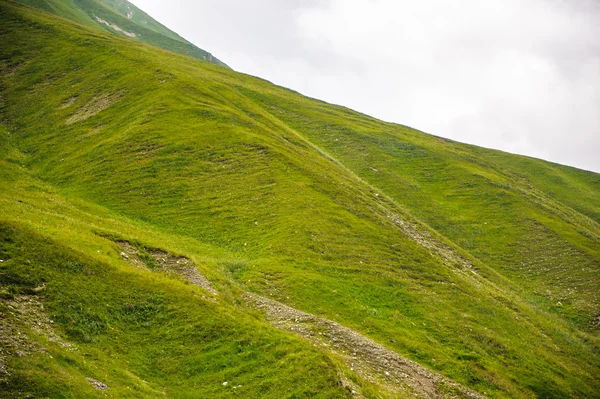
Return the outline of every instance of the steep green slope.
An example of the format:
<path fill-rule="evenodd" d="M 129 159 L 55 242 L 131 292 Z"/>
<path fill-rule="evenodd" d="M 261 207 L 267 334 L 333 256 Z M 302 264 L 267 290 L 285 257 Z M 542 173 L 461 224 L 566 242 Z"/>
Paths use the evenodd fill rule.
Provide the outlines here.
<path fill-rule="evenodd" d="M 185 327 L 212 316 L 227 327 L 206 337 L 207 358 L 223 373 L 235 373 L 250 388 L 245 397 L 261 397 L 260 383 L 250 369 L 271 370 L 273 383 L 291 384 L 296 389 L 287 396 L 303 397 L 322 390 L 325 397 L 350 393 L 334 384 L 339 372 L 359 385 L 366 397 L 395 397 L 330 356 L 314 352 L 312 344 L 275 332 L 260 319 L 237 318 L 247 290 L 351 327 L 387 347 L 489 397 L 597 397 L 600 368 L 600 339 L 591 322 L 598 313 L 599 228 L 592 216 L 598 211 L 596 174 L 575 171 L 562 173 L 568 184 L 590 194 L 588 203 L 580 200 L 577 192 L 543 193 L 557 185 L 535 170 L 548 164 L 534 160 L 524 173 L 531 182 L 517 180 L 513 156 L 438 139 L 404 127 L 383 123 L 351 111 L 312 100 L 258 79 L 113 37 L 5 2 L 1 5 L 0 46 L 3 133 L 0 202 L 5 235 L 22 249 L 11 257 L 29 260 L 50 236 L 54 246 L 107 277 L 81 276 L 81 294 L 92 313 L 117 329 L 99 328 L 84 342 L 69 330 L 74 316 L 56 318 L 56 326 L 67 338 L 109 357 L 121 341 L 136 340 L 137 335 L 117 317 L 101 309 L 104 288 L 92 295 L 94 283 L 115 289 L 114 309 L 127 305 L 125 286 L 163 298 L 164 302 L 145 304 L 157 319 L 144 332 L 191 348 L 163 369 L 150 373 L 163 346 L 121 352 L 106 369 L 81 370 L 81 362 L 63 371 L 71 377 L 112 378 L 116 385 L 127 386 L 126 371 L 178 397 L 194 393 L 186 372 L 208 383 L 204 395 L 216 395 L 211 372 L 194 369 L 193 338 Z M 189 256 L 221 293 L 218 303 L 186 304 L 189 287 L 162 274 L 132 270 L 109 236 Z M 46 281 L 74 296 L 67 279 L 51 262 L 29 271 L 26 262 L 9 261 L 2 276 L 27 274 L 35 280 L 5 280 L 14 291 Z M 225 344 L 248 336 L 254 330 L 264 362 L 245 366 Z M 57 385 L 52 372 L 36 376 L 44 367 L 24 364 L 14 355 L 12 366 L 33 374 L 18 381 L 44 381 Z M 61 299 L 48 290 L 42 299 L 51 312 L 62 312 Z M 231 328 L 236 338 L 222 337 Z M 208 350 L 223 346 L 222 354 Z M 237 394 L 224 389 L 222 396 Z"/>
<path fill-rule="evenodd" d="M 483 156 L 488 157 L 495 163 L 521 178 L 528 179 L 531 184 L 555 200 L 560 201 L 581 213 L 600 223 L 600 175 L 557 164 L 542 162 L 522 156 L 513 156 L 497 152 L 491 152 L 484 149 L 475 149 L 483 152 Z"/>
<path fill-rule="evenodd" d="M 125 0 L 17 0 L 23 3 L 77 22 L 84 25 L 103 29 L 119 36 L 132 38 L 141 42 L 181 54 L 207 61 L 220 66 L 227 67 L 226 65 L 211 54 L 199 48 L 159 23 L 134 5 Z"/>
<path fill-rule="evenodd" d="M 8 300 L 1 301 L 3 346 L 19 349 L 21 355 L 8 362 L 11 372 L 0 379 L 0 397 L 97 397 L 97 392 L 86 379 L 93 379 L 109 386 L 109 397 L 229 397 L 234 393 L 247 397 L 343 397 L 348 394 L 338 385 L 333 365 L 313 348 L 258 323 L 240 311 L 202 299 L 201 290 L 164 278 L 147 279 L 143 274 L 98 262 L 24 230 L 0 223 L 0 253 L 3 259 L 0 280 L 7 289 L 2 295 Z M 63 341 L 54 330 L 53 324 L 60 325 L 69 341 Z M 25 330 L 33 338 L 25 342 L 17 333 Z"/>
<path fill-rule="evenodd" d="M 409 129 L 365 119 L 354 113 L 341 110 L 334 112 L 328 107 L 300 107 L 282 96 L 263 95 L 257 92 L 245 93 L 267 105 L 269 110 L 321 148 L 327 151 L 364 179 L 404 205 L 416 216 L 485 263 L 525 288 L 538 301 L 546 302 L 543 307 L 570 317 L 583 327 L 590 326 L 600 311 L 599 285 L 600 225 L 595 219 L 600 208 L 600 175 L 545 162 L 479 148 L 424 135 Z"/>
<path fill-rule="evenodd" d="M 156 21 L 147 14 L 126 0 L 97 0 L 97 2 L 127 18 L 133 22 L 146 28 L 168 37 L 182 42 L 189 43 L 189 42 L 177 34 Z"/>

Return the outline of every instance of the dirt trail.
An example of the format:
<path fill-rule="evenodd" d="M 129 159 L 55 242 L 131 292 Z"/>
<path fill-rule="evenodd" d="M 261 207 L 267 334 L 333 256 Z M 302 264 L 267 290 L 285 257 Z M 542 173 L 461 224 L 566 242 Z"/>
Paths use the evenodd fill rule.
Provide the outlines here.
<path fill-rule="evenodd" d="M 382 207 L 384 214 L 388 218 L 407 235 L 415 242 L 438 255 L 447 266 L 454 268 L 458 267 L 462 270 L 471 272 L 472 274 L 476 274 L 476 267 L 468 260 L 454 249 L 440 240 L 433 237 L 431 233 L 423 229 L 419 229 L 416 224 L 412 224 L 403 220 L 399 215 L 392 212 L 386 208 Z"/>
<path fill-rule="evenodd" d="M 390 397 L 396 398 L 484 398 L 484 397 L 410 360 L 403 357 L 355 331 L 330 320 L 325 319 L 300 311 L 277 302 L 251 293 L 246 293 L 244 297 L 249 305 L 265 312 L 267 320 L 277 328 L 289 331 L 301 336 L 342 360 L 346 365 L 360 380 L 376 385 Z M 360 398 L 364 397 L 356 385 L 351 383 L 346 379 L 346 384 L 353 390 L 354 396 Z"/>
<path fill-rule="evenodd" d="M 248 306 L 265 313 L 266 320 L 277 328 L 291 332 L 304 338 L 333 358 L 344 363 L 358 382 L 354 381 L 340 370 L 340 382 L 349 389 L 355 398 L 366 398 L 361 391 L 360 385 L 375 385 L 381 393 L 390 398 L 463 398 L 484 399 L 483 396 L 420 365 L 399 355 L 393 351 L 358 333 L 333 321 L 315 316 L 252 293 L 244 293 L 243 298 Z M 189 258 L 174 256 L 160 249 L 145 249 L 162 270 L 179 274 L 191 283 L 199 286 L 216 295 L 217 291 L 211 286 L 209 281 L 198 270 Z M 122 257 L 138 268 L 146 267 L 136 247 L 125 241 L 119 241 Z"/>

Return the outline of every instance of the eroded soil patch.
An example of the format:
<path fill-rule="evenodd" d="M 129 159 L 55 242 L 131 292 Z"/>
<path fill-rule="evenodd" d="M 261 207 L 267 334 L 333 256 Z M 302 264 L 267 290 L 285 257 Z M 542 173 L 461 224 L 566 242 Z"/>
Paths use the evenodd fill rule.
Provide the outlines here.
<path fill-rule="evenodd" d="M 272 300 L 246 292 L 245 297 L 248 304 L 264 312 L 268 321 L 277 328 L 295 333 L 342 360 L 346 365 L 359 379 L 377 386 L 390 397 L 397 398 L 485 398 L 479 394 L 464 387 L 410 360 L 405 358 L 356 332 L 333 321 L 321 318 L 292 308 Z M 346 378 L 342 378 L 342 383 L 352 389 L 355 397 L 363 397 L 359 389 Z"/>
<path fill-rule="evenodd" d="M 212 286 L 210 282 L 204 275 L 200 273 L 195 265 L 189 258 L 182 256 L 176 256 L 160 249 L 147 249 L 143 249 L 152 259 L 158 268 L 164 272 L 172 272 L 185 278 L 188 282 L 204 289 L 216 296 L 217 292 Z M 138 268 L 147 268 L 147 264 L 140 255 L 140 250 L 130 243 L 126 241 L 117 241 L 116 243 L 121 247 L 121 256 L 127 261 Z"/>
<path fill-rule="evenodd" d="M 111 94 L 107 94 L 93 98 L 90 102 L 81 107 L 73 114 L 67 119 L 66 124 L 71 125 L 80 122 L 89 118 L 99 113 L 107 108 L 118 100 L 122 95 L 118 93 L 113 93 Z"/>
<path fill-rule="evenodd" d="M 0 308 L 0 379 L 11 374 L 6 363 L 9 357 L 23 357 L 38 353 L 46 353 L 46 348 L 40 344 L 38 339 L 33 339 L 32 334 L 39 338 L 55 343 L 70 350 L 76 350 L 75 346 L 61 338 L 54 329 L 53 322 L 44 311 L 44 306 L 35 295 L 18 295 L 13 298 L 2 300 L 2 308 Z"/>
<path fill-rule="evenodd" d="M 130 243 L 126 241 L 118 241 L 116 242 L 121 249 L 120 256 L 125 260 L 137 268 L 142 269 L 146 268 L 146 264 L 140 257 L 137 248 Z"/>
<path fill-rule="evenodd" d="M 291 332 L 306 339 L 333 359 L 340 360 L 352 374 L 352 378 L 340 371 L 340 383 L 347 387 L 356 398 L 364 398 L 359 385 L 374 385 L 381 393 L 390 398 L 462 398 L 483 399 L 483 396 L 390 350 L 357 332 L 332 321 L 298 310 L 252 293 L 245 293 L 244 298 L 247 305 L 265 313 L 266 320 L 277 328 Z M 191 260 L 185 257 L 172 255 L 162 249 L 143 249 L 152 259 L 157 267 L 166 272 L 173 272 L 184 277 L 191 283 L 201 287 L 216 295 L 217 291 L 211 286 L 209 281 L 199 272 Z M 121 256 L 136 267 L 146 267 L 138 249 L 127 241 L 117 241 L 122 250 Z M 359 383 L 353 381 L 355 376 Z"/>
<path fill-rule="evenodd" d="M 72 96 L 63 101 L 59 106 L 59 109 L 64 109 L 68 108 L 72 105 L 74 104 L 78 97 L 76 96 Z"/>
<path fill-rule="evenodd" d="M 88 377 L 87 379 L 86 377 L 86 381 L 96 389 L 99 390 L 103 391 L 109 389 L 109 387 L 105 384 L 99 381 Z"/>
<path fill-rule="evenodd" d="M 182 256 L 175 256 L 168 253 L 168 252 L 157 249 L 147 250 L 160 268 L 164 271 L 171 271 L 183 276 L 191 283 L 204 289 L 216 295 L 217 291 L 212 286 L 208 279 L 199 272 L 197 268 L 190 259 Z"/>

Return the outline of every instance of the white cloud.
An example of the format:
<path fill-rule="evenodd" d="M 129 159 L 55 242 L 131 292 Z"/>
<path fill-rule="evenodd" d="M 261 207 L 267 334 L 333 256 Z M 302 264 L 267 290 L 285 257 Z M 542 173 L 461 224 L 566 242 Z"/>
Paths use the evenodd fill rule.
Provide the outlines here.
<path fill-rule="evenodd" d="M 237 70 L 259 76 L 317 98 L 347 106 L 385 120 L 405 124 L 438 135 L 476 144 L 539 157 L 600 172 L 600 7 L 595 1 L 537 0 L 458 0 L 451 2 L 440 0 L 367 0 L 291 1 L 261 0 L 251 3 L 233 0 L 169 2 L 169 8 L 157 0 L 136 0 L 136 4 L 201 47 L 212 52 Z"/>

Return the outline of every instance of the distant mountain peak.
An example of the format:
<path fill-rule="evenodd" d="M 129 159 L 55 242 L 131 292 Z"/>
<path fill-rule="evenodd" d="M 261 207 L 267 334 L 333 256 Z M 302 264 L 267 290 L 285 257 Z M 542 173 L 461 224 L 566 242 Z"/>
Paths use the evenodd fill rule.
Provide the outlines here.
<path fill-rule="evenodd" d="M 198 47 L 169 29 L 160 23 L 128 1 L 124 0 L 75 0 L 68 2 L 57 0 L 15 0 L 21 3 L 49 12 L 84 25 L 96 27 L 117 35 L 126 37 L 173 52 L 199 59 L 221 66 L 229 68 L 228 66 L 210 53 Z"/>

